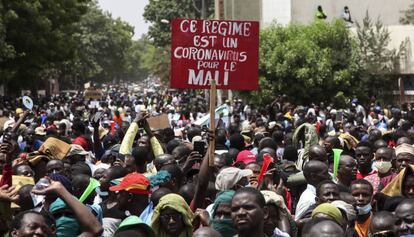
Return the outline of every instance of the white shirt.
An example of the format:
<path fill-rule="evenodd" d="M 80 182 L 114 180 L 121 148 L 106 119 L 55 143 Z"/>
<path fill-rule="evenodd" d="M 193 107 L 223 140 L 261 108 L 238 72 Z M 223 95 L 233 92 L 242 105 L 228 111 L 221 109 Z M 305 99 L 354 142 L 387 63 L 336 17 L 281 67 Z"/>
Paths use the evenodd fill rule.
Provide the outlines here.
<path fill-rule="evenodd" d="M 302 217 L 306 212 L 309 208 L 311 206 L 316 203 L 316 199 L 315 201 L 316 195 L 316 188 L 312 185 L 308 184 L 306 189 L 305 190 L 301 195 L 296 208 L 295 217 L 295 221 L 296 221 Z"/>

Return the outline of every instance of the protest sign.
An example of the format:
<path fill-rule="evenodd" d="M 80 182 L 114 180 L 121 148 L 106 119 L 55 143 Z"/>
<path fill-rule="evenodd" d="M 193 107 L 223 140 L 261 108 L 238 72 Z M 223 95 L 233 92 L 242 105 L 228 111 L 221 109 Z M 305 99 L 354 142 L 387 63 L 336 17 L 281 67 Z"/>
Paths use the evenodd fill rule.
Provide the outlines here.
<path fill-rule="evenodd" d="M 163 129 L 171 126 L 169 124 L 168 115 L 166 114 L 162 114 L 159 116 L 151 117 L 147 119 L 148 122 L 151 128 L 156 129 Z"/>
<path fill-rule="evenodd" d="M 88 100 L 90 99 L 97 100 L 101 100 L 102 96 L 103 95 L 101 90 L 97 89 L 93 89 L 89 88 L 88 89 L 84 91 L 84 98 Z"/>
<path fill-rule="evenodd" d="M 210 88 L 211 81 L 215 79 L 217 89 L 255 90 L 258 86 L 258 56 L 259 34 L 259 23 L 252 21 L 233 21 L 211 20 L 175 19 L 172 22 L 171 66 L 171 88 L 178 88 L 206 89 Z"/>

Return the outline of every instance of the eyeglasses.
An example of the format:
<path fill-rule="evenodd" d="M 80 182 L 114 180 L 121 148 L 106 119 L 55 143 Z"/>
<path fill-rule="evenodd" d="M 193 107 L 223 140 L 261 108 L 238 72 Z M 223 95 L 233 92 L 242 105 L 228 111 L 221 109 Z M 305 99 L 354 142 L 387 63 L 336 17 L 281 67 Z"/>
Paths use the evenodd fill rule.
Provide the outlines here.
<path fill-rule="evenodd" d="M 371 237 L 396 237 L 397 235 L 391 230 L 386 230 L 384 231 L 380 231 L 372 234 Z"/>
<path fill-rule="evenodd" d="M 160 217 L 161 221 L 165 222 L 169 222 L 172 218 L 175 221 L 181 220 L 182 219 L 182 215 L 179 213 L 175 213 L 173 214 L 166 214 L 160 215 Z"/>

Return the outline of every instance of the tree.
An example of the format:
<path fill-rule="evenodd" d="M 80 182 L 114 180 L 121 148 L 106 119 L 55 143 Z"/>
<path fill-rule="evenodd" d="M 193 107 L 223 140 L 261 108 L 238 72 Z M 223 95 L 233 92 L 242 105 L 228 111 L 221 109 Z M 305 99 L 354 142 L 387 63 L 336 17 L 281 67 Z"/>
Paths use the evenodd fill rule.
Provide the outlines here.
<path fill-rule="evenodd" d="M 298 25 L 291 25 L 284 27 L 276 24 L 264 29 L 260 32 L 259 55 L 259 59 L 260 90 L 248 93 L 251 99 L 257 103 L 263 105 L 270 103 L 278 94 L 285 94 L 292 98 L 297 102 L 306 104 L 310 102 L 329 101 L 338 94 L 352 94 L 357 80 L 355 76 L 359 71 L 358 58 L 353 46 L 354 42 L 348 30 L 345 26 L 342 21 L 338 20 L 331 23 L 327 23 L 318 21 L 308 26 Z"/>
<path fill-rule="evenodd" d="M 370 19 L 368 11 L 361 24 L 357 22 L 357 33 L 356 37 L 359 53 L 359 64 L 362 68 L 361 74 L 359 75 L 360 81 L 359 88 L 365 88 L 365 94 L 368 96 L 385 96 L 387 91 L 390 91 L 390 85 L 394 79 L 393 76 L 398 70 L 398 65 L 400 52 L 404 50 L 404 43 L 401 45 L 399 50 L 393 49 L 389 49 L 388 46 L 391 40 L 389 32 L 383 25 L 379 18 L 374 22 Z"/>
<path fill-rule="evenodd" d="M 61 81 L 66 81 L 70 82 L 68 86 L 75 84 L 80 84 L 87 81 L 104 82 L 123 79 L 127 79 L 131 77 L 129 70 L 132 70 L 130 50 L 133 46 L 132 35 L 133 37 L 133 27 L 119 19 L 113 19 L 109 13 L 103 13 L 94 1 L 88 5 L 88 10 L 76 25 L 78 30 L 71 36 L 78 42 L 76 46 L 75 56 L 66 61 L 63 64 L 55 66 L 59 69 Z"/>
<path fill-rule="evenodd" d="M 414 1 L 407 10 L 401 12 L 404 14 L 403 17 L 400 18 L 400 22 L 403 24 L 414 24 Z"/>
<path fill-rule="evenodd" d="M 162 47 L 170 44 L 170 40 L 171 28 L 170 24 L 173 18 L 201 18 L 200 4 L 201 0 L 149 0 L 149 4 L 145 8 L 144 14 L 143 15 L 146 20 L 152 23 L 148 31 L 149 38 L 153 41 L 154 45 Z M 206 0 L 206 16 L 211 16 L 214 10 L 214 0 Z"/>
<path fill-rule="evenodd" d="M 41 84 L 38 81 L 40 72 L 49 67 L 53 63 L 63 62 L 68 58 L 72 57 L 74 53 L 76 42 L 71 36 L 76 29 L 75 24 L 86 11 L 89 0 L 68 0 L 64 1 L 44 0 L 35 0 L 31 1 L 19 0 L 7 1 L 9 0 L 1 0 L 1 18 L 3 27 L 0 33 L 6 45 L 5 51 L 8 56 L 2 58 L 0 62 L 0 68 L 2 68 L 2 74 L 7 74 L 7 79 L 6 83 L 9 88 L 19 88 L 23 84 L 28 87 Z"/>

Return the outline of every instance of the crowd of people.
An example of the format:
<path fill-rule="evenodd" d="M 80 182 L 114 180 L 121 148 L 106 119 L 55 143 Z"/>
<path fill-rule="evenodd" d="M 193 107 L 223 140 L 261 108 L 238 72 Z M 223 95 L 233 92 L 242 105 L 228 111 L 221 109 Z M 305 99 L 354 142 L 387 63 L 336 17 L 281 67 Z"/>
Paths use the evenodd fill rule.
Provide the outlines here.
<path fill-rule="evenodd" d="M 20 237 L 33 236 L 117 236 L 184 237 L 194 236 L 233 237 L 303 237 L 326 236 L 385 237 L 414 235 L 414 113 L 410 105 L 394 106 L 380 104 L 373 99 L 364 105 L 354 98 L 346 108 L 337 108 L 332 104 L 295 105 L 285 96 L 280 96 L 272 103 L 264 107 L 256 107 L 239 99 L 224 102 L 225 112 L 217 115 L 215 132 L 196 122 L 208 113 L 204 97 L 185 92 L 161 92 L 143 93 L 118 86 L 108 86 L 98 101 L 85 98 L 82 92 L 48 97 L 33 97 L 34 107 L 30 110 L 25 108 L 21 98 L 0 97 L 0 104 L 0 220 L 0 233 L 4 236 Z M 165 113 L 170 120 L 165 128 L 152 128 L 148 120 Z M 214 158 L 208 150 L 214 148 Z"/>

